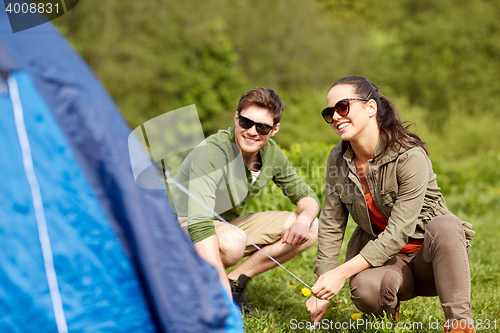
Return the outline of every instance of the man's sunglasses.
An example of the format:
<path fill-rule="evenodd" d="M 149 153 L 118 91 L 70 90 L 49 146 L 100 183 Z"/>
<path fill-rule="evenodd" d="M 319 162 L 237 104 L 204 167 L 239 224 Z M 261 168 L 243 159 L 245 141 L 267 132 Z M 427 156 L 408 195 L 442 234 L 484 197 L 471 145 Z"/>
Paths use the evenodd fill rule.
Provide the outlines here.
<path fill-rule="evenodd" d="M 277 124 L 276 124 L 272 126 L 265 124 L 255 122 L 252 120 L 243 116 L 242 117 L 239 111 L 238 114 L 238 125 L 244 129 L 249 129 L 253 127 L 255 124 L 256 128 L 256 131 L 261 135 L 267 135 L 269 134 L 271 130 L 275 128 Z"/>
<path fill-rule="evenodd" d="M 336 112 L 342 117 L 347 116 L 350 110 L 350 101 L 369 101 L 369 99 L 355 98 L 348 98 L 340 100 L 336 103 L 334 107 L 328 107 L 323 110 L 321 114 L 327 123 L 331 124 L 333 121 L 334 113 Z"/>

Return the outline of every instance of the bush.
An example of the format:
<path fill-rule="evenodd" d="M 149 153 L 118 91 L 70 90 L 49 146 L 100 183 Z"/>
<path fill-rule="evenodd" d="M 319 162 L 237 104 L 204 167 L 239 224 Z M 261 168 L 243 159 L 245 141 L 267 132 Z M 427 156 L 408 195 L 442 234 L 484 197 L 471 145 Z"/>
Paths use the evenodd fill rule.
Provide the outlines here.
<path fill-rule="evenodd" d="M 443 159 L 438 159 L 434 161 L 434 170 L 438 175 L 437 180 L 447 201 L 450 210 L 458 215 L 465 214 L 483 214 L 493 209 L 500 207 L 500 169 L 498 166 L 500 162 L 500 154 L 491 149 L 487 154 L 474 156 L 462 160 L 454 161 L 447 161 Z"/>

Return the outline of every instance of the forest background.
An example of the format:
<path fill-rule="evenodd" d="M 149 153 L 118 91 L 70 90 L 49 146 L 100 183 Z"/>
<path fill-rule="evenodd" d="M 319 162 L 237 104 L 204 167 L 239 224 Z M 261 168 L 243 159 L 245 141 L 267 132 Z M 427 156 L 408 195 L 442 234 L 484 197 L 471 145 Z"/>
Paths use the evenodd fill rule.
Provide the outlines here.
<path fill-rule="evenodd" d="M 132 128 L 166 112 L 195 103 L 206 136 L 233 125 L 233 116 L 241 94 L 257 85 L 273 88 L 284 100 L 286 105 L 279 133 L 273 138 L 283 147 L 300 174 L 317 192 L 322 202 L 324 195 L 324 173 L 328 152 L 339 140 L 319 114 L 326 105 L 326 93 L 331 83 L 346 75 L 363 75 L 379 86 L 379 91 L 395 103 L 403 120 L 416 123 L 411 128 L 427 143 L 439 184 L 452 211 L 461 218 L 472 222 L 478 232 L 470 252 L 473 283 L 473 307 L 475 317 L 500 321 L 499 279 L 500 275 L 498 236 L 500 232 L 498 221 L 500 210 L 500 62 L 500 2 L 489 0 L 356 0 L 281 0 L 271 1 L 217 0 L 207 1 L 191 0 L 179 1 L 85 0 L 54 23 L 95 72 L 119 107 Z M 299 284 L 277 269 L 256 278 L 249 287 L 249 300 L 262 312 L 257 316 L 245 319 L 248 332 L 278 332 L 291 330 L 290 319 L 308 320 Z M 430 321 L 434 318 L 444 319 L 436 298 L 409 301 L 404 320 Z M 294 208 L 271 184 L 247 207 L 247 211 Z M 315 248 L 286 265 L 312 284 Z M 345 287 L 326 317 L 334 320 L 348 320 L 351 313 L 356 311 L 348 299 L 348 292 Z"/>

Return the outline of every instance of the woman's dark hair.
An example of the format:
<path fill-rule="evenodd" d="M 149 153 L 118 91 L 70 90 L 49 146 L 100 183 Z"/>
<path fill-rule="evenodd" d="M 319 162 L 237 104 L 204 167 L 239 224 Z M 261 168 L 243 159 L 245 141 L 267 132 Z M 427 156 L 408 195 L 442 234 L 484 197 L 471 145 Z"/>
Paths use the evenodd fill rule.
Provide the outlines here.
<path fill-rule="evenodd" d="M 428 154 L 425 144 L 416 134 L 408 130 L 401 121 L 396 107 L 384 96 L 379 93 L 377 86 L 364 77 L 358 76 L 348 76 L 337 81 L 331 86 L 329 90 L 338 85 L 349 85 L 353 87 L 357 96 L 361 98 L 372 99 L 377 103 L 377 114 L 376 118 L 382 136 L 384 140 L 384 150 L 389 147 L 396 151 L 399 151 L 396 143 L 408 149 L 417 146 L 422 148 Z M 347 149 L 347 143 L 343 141 L 343 150 Z"/>

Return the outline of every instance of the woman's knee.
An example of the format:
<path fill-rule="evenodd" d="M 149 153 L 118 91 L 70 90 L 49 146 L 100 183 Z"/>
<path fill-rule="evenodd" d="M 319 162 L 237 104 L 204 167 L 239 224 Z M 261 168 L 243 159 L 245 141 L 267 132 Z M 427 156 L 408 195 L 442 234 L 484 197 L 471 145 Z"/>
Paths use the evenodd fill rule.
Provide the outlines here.
<path fill-rule="evenodd" d="M 457 232 L 460 234 L 463 234 L 463 228 L 459 219 L 453 216 L 439 216 L 432 219 L 429 223 L 426 228 L 432 235 L 436 235 L 442 233 L 449 235 L 450 233 Z"/>
<path fill-rule="evenodd" d="M 440 217 L 433 218 L 426 227 L 426 238 L 427 242 L 431 242 L 428 245 L 430 249 L 436 249 L 437 247 L 444 248 L 448 248 L 451 250 L 456 249 L 457 244 L 463 244 L 465 247 L 465 234 L 460 220 L 453 216 L 438 216 Z"/>
<path fill-rule="evenodd" d="M 392 270 L 386 270 L 381 277 L 367 273 L 369 274 L 359 274 L 353 277 L 350 282 L 351 290 L 351 299 L 356 307 L 362 312 L 372 314 L 382 314 L 383 312 L 392 313 L 397 305 L 398 303 L 398 293 L 401 283 L 401 276 L 396 272 Z"/>

